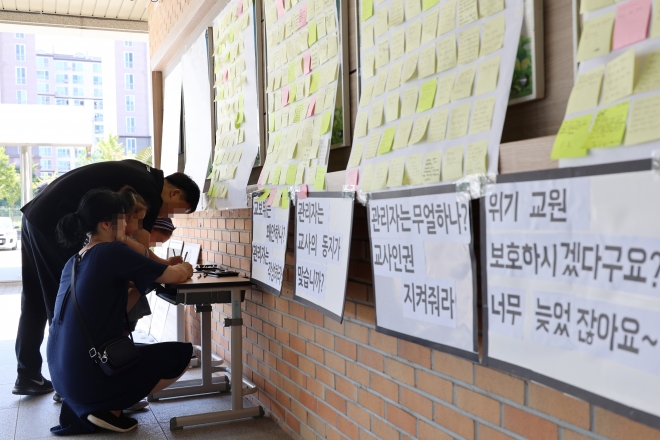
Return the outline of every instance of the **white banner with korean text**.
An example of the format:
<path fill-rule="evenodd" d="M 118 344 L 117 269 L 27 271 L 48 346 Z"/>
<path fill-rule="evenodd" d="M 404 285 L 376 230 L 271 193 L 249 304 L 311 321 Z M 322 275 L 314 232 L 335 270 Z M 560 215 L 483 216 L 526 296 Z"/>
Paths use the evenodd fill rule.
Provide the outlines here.
<path fill-rule="evenodd" d="M 258 193 L 253 193 L 252 198 L 252 220 L 253 224 L 252 235 L 252 259 L 251 281 L 271 293 L 279 295 L 281 291 L 284 276 L 289 217 L 289 208 L 283 209 L 273 207 L 266 204 L 266 199 L 259 200 Z"/>

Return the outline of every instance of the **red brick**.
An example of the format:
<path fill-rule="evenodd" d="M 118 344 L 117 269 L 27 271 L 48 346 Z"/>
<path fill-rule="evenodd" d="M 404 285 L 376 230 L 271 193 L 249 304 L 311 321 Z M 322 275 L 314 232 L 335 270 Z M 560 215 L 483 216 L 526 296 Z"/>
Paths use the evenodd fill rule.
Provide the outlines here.
<path fill-rule="evenodd" d="M 357 423 L 363 427 L 369 429 L 371 422 L 371 416 L 369 412 L 358 406 L 354 404 L 349 401 L 347 414 L 349 418 Z"/>
<path fill-rule="evenodd" d="M 358 362 L 365 365 L 370 367 L 378 371 L 383 371 L 383 355 L 376 352 L 363 347 L 358 347 Z"/>
<path fill-rule="evenodd" d="M 590 426 L 590 409 L 588 403 L 550 388 L 534 383 L 530 383 L 528 388 L 529 406 L 533 408 L 582 428 L 588 430 Z"/>
<path fill-rule="evenodd" d="M 437 351 L 433 351 L 433 369 L 439 372 L 471 384 L 473 381 L 473 363 L 457 357 Z"/>
<path fill-rule="evenodd" d="M 345 418 L 340 416 L 338 420 L 337 428 L 347 437 L 352 440 L 357 440 L 359 436 L 359 427 Z"/>
<path fill-rule="evenodd" d="M 598 434 L 605 436 L 614 440 L 633 439 L 655 440 L 660 439 L 660 431 L 636 422 L 598 407 L 595 407 L 595 427 Z"/>
<path fill-rule="evenodd" d="M 336 347 L 336 351 L 341 354 L 353 360 L 357 360 L 357 345 L 354 343 L 347 340 L 343 338 L 338 337 L 335 339 Z"/>
<path fill-rule="evenodd" d="M 375 373 L 371 373 L 371 378 L 372 390 L 377 393 L 383 395 L 388 398 L 394 401 L 398 401 L 399 395 L 399 386 L 394 382 L 380 375 Z"/>
<path fill-rule="evenodd" d="M 394 379 L 414 387 L 415 378 L 414 380 L 414 369 L 410 366 L 389 358 L 386 358 L 386 373 Z"/>
<path fill-rule="evenodd" d="M 316 369 L 316 378 L 330 387 L 334 389 L 335 385 L 334 380 L 335 375 L 329 370 L 317 364 Z"/>
<path fill-rule="evenodd" d="M 359 403 L 368 410 L 382 417 L 384 416 L 384 401 L 379 397 L 369 392 L 364 389 L 359 389 Z"/>
<path fill-rule="evenodd" d="M 507 374 L 499 372 L 487 367 L 476 365 L 476 380 L 475 385 L 484 390 L 501 396 L 520 404 L 524 404 L 524 381 Z"/>
<path fill-rule="evenodd" d="M 558 429 L 557 425 L 539 417 L 508 405 L 504 405 L 504 420 L 503 427 L 525 437 L 531 440 L 556 440 L 558 435 Z"/>
<path fill-rule="evenodd" d="M 357 307 L 356 314 L 356 318 L 359 320 L 372 325 L 375 325 L 375 310 L 373 306 L 369 306 L 362 304 L 357 303 L 356 306 Z"/>
<path fill-rule="evenodd" d="M 311 357 L 311 358 L 320 363 L 324 363 L 324 350 L 320 347 L 311 343 L 308 342 L 306 345 L 306 352 L 307 356 Z"/>
<path fill-rule="evenodd" d="M 338 372 L 342 375 L 346 374 L 345 373 L 345 365 L 346 363 L 344 359 L 326 350 L 325 355 L 325 365 L 329 368 Z"/>
<path fill-rule="evenodd" d="M 387 420 L 391 423 L 399 427 L 412 435 L 416 435 L 417 419 L 409 413 L 404 411 L 393 405 L 389 404 L 387 406 Z"/>
<path fill-rule="evenodd" d="M 453 402 L 453 384 L 449 381 L 432 374 L 419 370 L 416 371 L 417 377 L 417 383 L 416 387 L 421 390 L 448 402 Z"/>
<path fill-rule="evenodd" d="M 335 349 L 335 336 L 323 330 L 317 329 L 315 333 L 315 341 L 319 344 L 331 350 Z"/>
<path fill-rule="evenodd" d="M 338 394 L 330 390 L 326 390 L 326 402 L 333 407 L 342 414 L 346 414 L 347 400 Z"/>
<path fill-rule="evenodd" d="M 331 425 L 336 427 L 337 423 L 337 412 L 332 408 L 324 403 L 320 401 L 318 403 L 317 414 Z"/>
<path fill-rule="evenodd" d="M 320 327 L 323 327 L 323 314 L 315 310 L 308 308 L 307 308 L 305 312 L 305 319 L 309 322 Z"/>
<path fill-rule="evenodd" d="M 311 411 L 316 412 L 317 410 L 317 399 L 310 394 L 305 391 L 301 391 L 300 396 L 300 400 L 301 404 L 305 406 L 311 410 Z"/>
<path fill-rule="evenodd" d="M 370 339 L 370 343 L 369 345 L 375 348 L 389 353 L 395 355 L 397 354 L 397 339 L 387 335 L 378 332 L 373 329 L 369 330 Z"/>
<path fill-rule="evenodd" d="M 500 403 L 490 398 L 459 386 L 456 386 L 456 406 L 466 411 L 492 423 L 496 425 L 500 425 Z"/>
<path fill-rule="evenodd" d="M 348 363 L 346 366 L 346 375 L 351 379 L 359 383 L 363 386 L 368 388 L 370 385 L 370 375 L 369 371 L 355 363 Z"/>
<path fill-rule="evenodd" d="M 433 404 L 431 400 L 405 387 L 400 387 L 400 402 L 405 408 L 430 420 L 433 418 Z"/>
<path fill-rule="evenodd" d="M 431 368 L 431 351 L 429 348 L 421 346 L 417 344 L 403 340 L 399 340 L 399 356 L 409 361 L 420 365 L 426 368 Z"/>
<path fill-rule="evenodd" d="M 350 339 L 355 340 L 364 344 L 368 344 L 368 330 L 366 327 L 350 322 L 346 322 L 345 331 L 345 335 Z"/>
<path fill-rule="evenodd" d="M 399 432 L 379 419 L 374 418 L 373 423 L 373 430 L 376 435 L 381 439 L 386 440 L 399 440 L 400 438 Z"/>
<path fill-rule="evenodd" d="M 356 402 L 358 399 L 357 386 L 356 386 L 339 375 L 335 377 L 336 386 L 336 390 L 343 395 Z"/>
<path fill-rule="evenodd" d="M 453 440 L 453 438 L 447 434 L 431 425 L 419 419 L 418 423 L 419 439 L 422 440 Z"/>
<path fill-rule="evenodd" d="M 474 421 L 467 417 L 443 405 L 435 403 L 435 422 L 447 429 L 465 438 L 470 440 L 474 439 Z"/>

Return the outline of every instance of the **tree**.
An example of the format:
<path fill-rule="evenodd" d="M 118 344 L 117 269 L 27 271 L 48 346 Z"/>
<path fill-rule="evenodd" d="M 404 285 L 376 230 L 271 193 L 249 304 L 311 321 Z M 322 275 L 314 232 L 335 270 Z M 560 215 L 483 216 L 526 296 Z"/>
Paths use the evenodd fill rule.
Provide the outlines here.
<path fill-rule="evenodd" d="M 95 163 L 110 161 L 116 161 L 126 159 L 124 148 L 122 143 L 119 142 L 119 136 L 109 133 L 107 137 L 100 140 L 97 144 L 97 149 L 92 154 L 85 157 L 80 157 L 77 161 L 77 166 L 82 166 Z"/>
<path fill-rule="evenodd" d="M 145 164 L 146 165 L 153 167 L 153 152 L 152 147 L 147 147 L 135 154 L 135 159 Z"/>
<path fill-rule="evenodd" d="M 15 207 L 20 202 L 21 194 L 21 189 L 20 172 L 16 169 L 14 165 L 9 163 L 9 158 L 5 152 L 5 148 L 0 146 L 0 200 L 4 200 L 9 207 Z"/>

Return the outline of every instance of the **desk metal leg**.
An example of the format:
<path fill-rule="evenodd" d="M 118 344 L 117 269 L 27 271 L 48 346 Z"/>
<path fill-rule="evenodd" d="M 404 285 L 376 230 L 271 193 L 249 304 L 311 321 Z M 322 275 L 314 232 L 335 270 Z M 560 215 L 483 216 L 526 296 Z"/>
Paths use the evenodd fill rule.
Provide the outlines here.
<path fill-rule="evenodd" d="M 243 408 L 243 396 L 256 392 L 256 386 L 242 377 L 242 334 L 241 330 L 242 324 L 242 318 L 240 305 L 241 295 L 242 291 L 232 290 L 231 298 L 232 310 L 231 350 L 232 358 L 231 376 L 232 392 L 232 409 L 223 411 L 179 417 L 173 417 L 170 421 L 170 430 L 182 429 L 187 426 L 234 420 L 255 417 L 260 417 L 264 415 L 263 409 L 259 406 Z M 248 387 L 243 389 L 243 383 Z"/>

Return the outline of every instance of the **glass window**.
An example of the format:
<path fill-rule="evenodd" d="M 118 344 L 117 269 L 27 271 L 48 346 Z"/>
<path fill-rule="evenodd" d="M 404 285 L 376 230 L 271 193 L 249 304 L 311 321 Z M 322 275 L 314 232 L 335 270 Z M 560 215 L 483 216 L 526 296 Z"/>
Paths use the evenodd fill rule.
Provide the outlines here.
<path fill-rule="evenodd" d="M 124 46 L 127 47 L 131 47 L 133 46 L 133 42 L 131 41 L 124 41 Z"/>
<path fill-rule="evenodd" d="M 104 126 L 102 125 L 96 125 L 94 126 L 95 134 L 103 134 L 104 132 Z"/>
<path fill-rule="evenodd" d="M 15 33 L 15 38 L 18 39 L 24 39 L 24 33 Z"/>
<path fill-rule="evenodd" d="M 68 75 L 66 74 L 56 74 L 55 81 L 56 83 L 60 84 L 64 84 L 68 83 Z"/>
<path fill-rule="evenodd" d="M 58 160 L 57 163 L 57 170 L 60 171 L 69 171 L 71 168 L 71 164 L 69 160 Z"/>
<path fill-rule="evenodd" d="M 49 67 L 49 59 L 44 57 L 37 57 L 37 67 L 41 68 L 45 68 Z"/>
<path fill-rule="evenodd" d="M 82 72 L 83 70 L 83 63 L 79 62 L 73 62 L 72 61 L 71 68 L 73 71 Z"/>
<path fill-rule="evenodd" d="M 52 176 L 52 173 L 48 172 L 40 172 L 40 177 L 43 178 L 47 178 Z"/>
<path fill-rule="evenodd" d="M 68 87 L 57 86 L 56 89 L 55 94 L 58 95 L 63 96 L 67 96 L 68 94 Z"/>
<path fill-rule="evenodd" d="M 76 158 L 81 157 L 85 157 L 87 153 L 86 148 L 82 147 L 78 147 L 77 149 L 76 147 L 75 154 Z"/>
<path fill-rule="evenodd" d="M 81 75 L 74 75 L 73 74 L 72 79 L 73 84 L 84 84 L 84 77 Z"/>
<path fill-rule="evenodd" d="M 41 95 L 37 96 L 37 103 L 40 105 L 50 105 L 50 97 L 48 96 L 44 96 Z"/>
<path fill-rule="evenodd" d="M 16 92 L 17 100 L 17 104 L 27 104 L 27 91 L 25 90 L 17 90 Z"/>
<path fill-rule="evenodd" d="M 93 78 L 93 82 L 95 86 L 99 86 L 102 85 L 102 77 L 100 76 L 94 76 Z"/>
<path fill-rule="evenodd" d="M 23 44 L 16 44 L 15 47 L 15 60 L 18 61 L 25 61 L 25 45 Z"/>
<path fill-rule="evenodd" d="M 126 52 L 124 53 L 125 57 L 125 68 L 133 68 L 133 53 L 129 52 Z"/>
<path fill-rule="evenodd" d="M 52 169 L 52 161 L 49 159 L 41 159 L 40 161 L 40 165 L 41 169 Z"/>
<path fill-rule="evenodd" d="M 67 148 L 57 148 L 57 157 L 60 158 L 70 158 L 70 150 Z"/>
<path fill-rule="evenodd" d="M 40 80 L 49 80 L 49 71 L 37 71 L 37 79 Z"/>
<path fill-rule="evenodd" d="M 80 97 L 84 96 L 84 89 L 85 88 L 75 87 L 73 89 L 73 96 Z"/>
<path fill-rule="evenodd" d="M 95 98 L 99 98 L 103 97 L 103 93 L 102 89 L 98 88 L 95 88 L 94 91 L 94 96 Z"/>
<path fill-rule="evenodd" d="M 128 90 L 133 90 L 134 88 L 134 78 L 133 74 L 125 74 L 125 89 Z"/>
<path fill-rule="evenodd" d="M 85 105 L 85 101 L 83 100 L 74 100 L 73 103 L 74 106 L 83 106 Z"/>
<path fill-rule="evenodd" d="M 39 156 L 45 157 L 49 157 L 52 156 L 52 147 L 38 147 L 38 152 Z"/>
<path fill-rule="evenodd" d="M 16 84 L 26 84 L 26 68 L 24 67 L 16 67 Z"/>
<path fill-rule="evenodd" d="M 96 73 L 102 73 L 102 64 L 100 63 L 94 63 L 93 66 L 93 72 Z"/>
<path fill-rule="evenodd" d="M 135 100 L 134 96 L 130 95 L 127 95 L 125 98 L 126 110 L 128 112 L 134 112 L 135 110 Z"/>
<path fill-rule="evenodd" d="M 126 120 L 126 132 L 129 133 L 135 133 L 135 118 L 133 117 L 127 117 Z"/>
<path fill-rule="evenodd" d="M 94 110 L 103 110 L 103 101 L 94 101 Z"/>
<path fill-rule="evenodd" d="M 37 83 L 37 92 L 40 93 L 49 93 L 49 84 L 47 83 Z"/>
<path fill-rule="evenodd" d="M 63 61 L 56 61 L 55 64 L 55 70 L 62 71 L 67 71 L 68 69 L 68 63 Z"/>
<path fill-rule="evenodd" d="M 125 150 L 126 154 L 131 154 L 135 155 L 137 153 L 136 140 L 135 138 L 128 138 L 126 139 L 126 143 Z"/>
<path fill-rule="evenodd" d="M 95 113 L 94 117 L 94 121 L 99 122 L 103 122 L 103 114 L 101 113 Z"/>
<path fill-rule="evenodd" d="M 56 105 L 69 105 L 69 100 L 67 99 L 56 99 Z"/>

